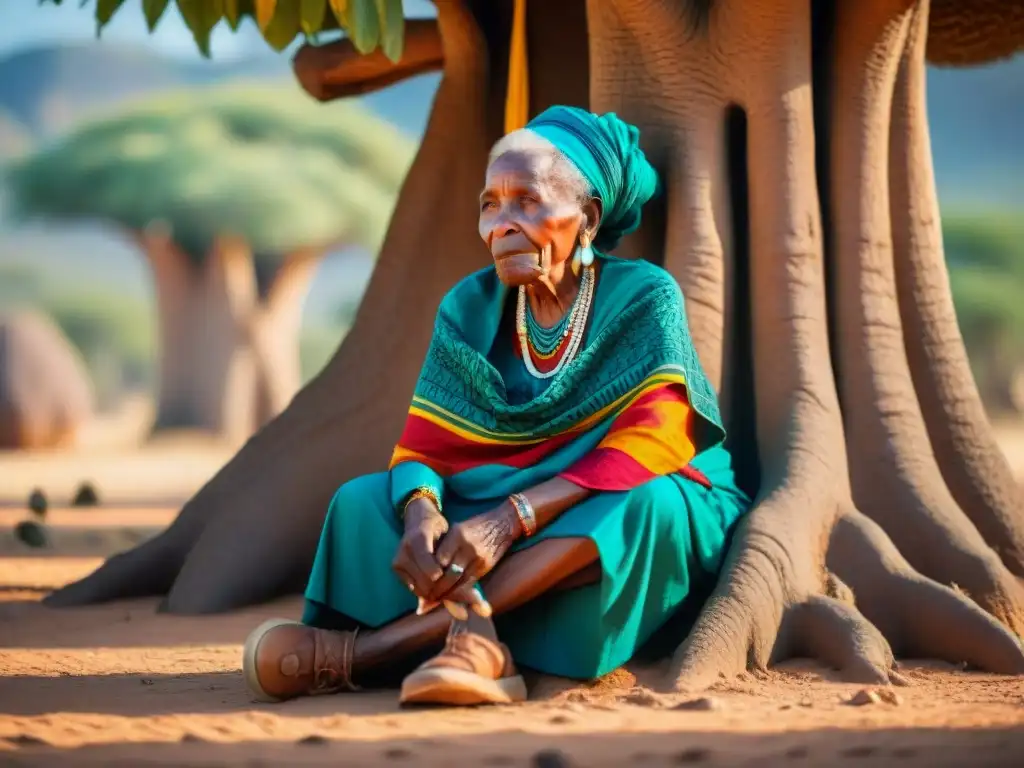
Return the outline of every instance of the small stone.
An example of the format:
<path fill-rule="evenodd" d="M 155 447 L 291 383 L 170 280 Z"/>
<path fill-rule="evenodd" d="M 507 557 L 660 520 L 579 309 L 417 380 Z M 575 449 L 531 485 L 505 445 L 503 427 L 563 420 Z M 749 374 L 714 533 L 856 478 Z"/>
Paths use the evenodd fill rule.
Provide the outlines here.
<path fill-rule="evenodd" d="M 681 764 L 691 764 L 705 761 L 711 757 L 711 751 L 705 748 L 696 747 L 683 751 L 677 755 L 675 762 Z"/>
<path fill-rule="evenodd" d="M 72 500 L 72 506 L 80 507 L 87 506 L 96 506 L 99 502 L 99 498 L 95 488 L 90 482 L 83 482 L 78 488 Z"/>
<path fill-rule="evenodd" d="M 878 693 L 874 690 L 865 688 L 860 690 L 846 701 L 847 704 L 853 706 L 861 706 L 880 703 L 881 699 Z"/>
<path fill-rule="evenodd" d="M 39 523 L 33 520 L 28 520 L 17 523 L 15 530 L 15 534 L 18 540 L 30 547 L 35 548 L 42 548 L 48 546 L 48 537 L 45 528 Z"/>
<path fill-rule="evenodd" d="M 553 725 L 565 725 L 570 724 L 574 722 L 573 718 L 565 714 L 556 714 L 550 718 L 548 722 Z"/>
<path fill-rule="evenodd" d="M 305 746 L 322 746 L 328 744 L 328 739 L 321 735 L 315 734 L 310 734 L 296 741 L 297 744 Z"/>
<path fill-rule="evenodd" d="M 140 684 L 144 686 L 150 686 L 154 685 L 154 681 L 152 679 L 148 678 L 141 678 L 140 680 Z"/>
<path fill-rule="evenodd" d="M 682 702 L 673 707 L 674 710 L 691 711 L 720 711 L 724 709 L 724 705 L 719 699 L 712 697 L 702 697 Z"/>
<path fill-rule="evenodd" d="M 388 749 L 384 753 L 385 759 L 392 760 L 404 760 L 411 757 L 412 753 L 408 748 L 396 747 Z"/>
<path fill-rule="evenodd" d="M 799 706 L 805 708 L 813 708 L 813 701 L 809 698 L 805 697 L 798 702 Z"/>
<path fill-rule="evenodd" d="M 888 688 L 878 690 L 878 695 L 882 702 L 895 706 L 901 706 L 903 702 L 902 698 L 893 690 Z"/>
<path fill-rule="evenodd" d="M 530 763 L 536 768 L 570 768 L 573 764 L 570 758 L 564 753 L 556 749 L 542 750 L 534 754 Z"/>
<path fill-rule="evenodd" d="M 659 707 L 663 706 L 663 701 L 658 695 L 647 689 L 638 687 L 628 692 L 620 698 L 621 702 L 647 707 Z"/>
<path fill-rule="evenodd" d="M 204 743 L 204 740 L 198 736 L 192 733 L 186 733 L 181 736 L 179 741 L 182 743 Z"/>
<path fill-rule="evenodd" d="M 21 747 L 47 746 L 47 742 L 35 736 L 24 734 L 18 734 L 18 735 L 7 737 L 7 741 L 12 744 Z"/>
<path fill-rule="evenodd" d="M 27 508 L 37 516 L 41 518 L 45 516 L 48 509 L 48 501 L 45 495 L 41 490 L 37 488 L 32 491 L 28 497 Z"/>

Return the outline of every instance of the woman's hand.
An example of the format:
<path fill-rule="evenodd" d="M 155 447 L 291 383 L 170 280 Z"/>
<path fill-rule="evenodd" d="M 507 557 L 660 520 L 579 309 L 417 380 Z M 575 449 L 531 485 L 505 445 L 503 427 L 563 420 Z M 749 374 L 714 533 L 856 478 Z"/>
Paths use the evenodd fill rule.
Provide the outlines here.
<path fill-rule="evenodd" d="M 402 582 L 408 586 L 420 599 L 425 599 L 433 589 L 435 584 L 444 574 L 434 554 L 437 543 L 449 529 L 448 523 L 432 500 L 425 498 L 418 498 L 409 503 L 405 510 L 405 531 L 392 564 L 392 568 Z"/>
<path fill-rule="evenodd" d="M 496 509 L 454 525 L 443 537 L 437 550 L 436 559 L 438 565 L 445 570 L 443 576 L 434 583 L 427 599 L 433 601 L 448 599 L 459 602 L 474 602 L 466 599 L 475 583 L 494 568 L 522 532 L 518 516 L 510 503 L 506 502 Z"/>

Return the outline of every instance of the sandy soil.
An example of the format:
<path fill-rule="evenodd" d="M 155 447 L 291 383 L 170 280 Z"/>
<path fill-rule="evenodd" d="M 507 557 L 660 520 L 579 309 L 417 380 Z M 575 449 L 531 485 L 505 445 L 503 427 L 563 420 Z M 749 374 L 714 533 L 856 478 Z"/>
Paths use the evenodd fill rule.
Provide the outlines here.
<path fill-rule="evenodd" d="M 857 706 L 847 702 L 860 687 L 830 682 L 828 672 L 806 665 L 790 665 L 783 671 L 723 683 L 703 698 L 658 695 L 651 690 L 660 669 L 639 664 L 585 688 L 552 679 L 532 680 L 531 703 L 518 707 L 463 710 L 401 710 L 394 691 L 335 696 L 268 706 L 251 702 L 239 677 L 240 646 L 249 630 L 265 617 L 297 615 L 297 598 L 225 616 L 185 618 L 158 614 L 153 601 L 133 601 L 85 609 L 53 611 L 37 602 L 45 592 L 98 566 L 101 557 L 159 529 L 173 514 L 173 509 L 65 509 L 50 511 L 51 549 L 34 550 L 12 543 L 11 528 L 23 514 L 0 509 L 0 514 L 0 661 L 0 765 L 379 765 L 717 765 L 787 766 L 844 764 L 882 766 L 1018 766 L 1024 763 L 1024 680 L 966 673 L 948 667 L 906 665 L 913 686 L 894 690 L 898 698 Z"/>
<path fill-rule="evenodd" d="M 155 612 L 155 601 L 135 601 L 77 610 L 52 611 L 38 603 L 47 591 L 92 570 L 106 557 L 156 533 L 174 517 L 177 501 L 192 493 L 226 457 L 222 448 L 170 443 L 146 450 L 0 456 L 0 504 L 21 501 L 32 487 L 44 487 L 56 503 L 65 503 L 81 478 L 95 481 L 105 501 L 136 506 L 49 510 L 49 547 L 33 550 L 15 540 L 11 530 L 27 513 L 13 506 L 0 510 L 0 765 L 219 765 L 242 766 L 342 765 L 701 765 L 815 766 L 834 765 L 907 766 L 1024 766 L 1024 679 L 973 674 L 940 665 L 906 664 L 905 673 L 913 685 L 861 706 L 848 703 L 862 688 L 830 681 L 829 672 L 806 664 L 788 665 L 767 675 L 722 682 L 704 697 L 664 696 L 651 691 L 660 669 L 638 664 L 585 688 L 550 679 L 532 681 L 530 703 L 517 707 L 463 710 L 401 710 L 392 691 L 326 697 L 277 705 L 255 704 L 247 695 L 239 673 L 241 644 L 249 630 L 267 616 L 296 616 L 300 607 L 297 598 L 221 617 L 172 617 Z M 1003 443 L 1014 466 L 1024 468 L 1024 429 L 1015 429 Z"/>

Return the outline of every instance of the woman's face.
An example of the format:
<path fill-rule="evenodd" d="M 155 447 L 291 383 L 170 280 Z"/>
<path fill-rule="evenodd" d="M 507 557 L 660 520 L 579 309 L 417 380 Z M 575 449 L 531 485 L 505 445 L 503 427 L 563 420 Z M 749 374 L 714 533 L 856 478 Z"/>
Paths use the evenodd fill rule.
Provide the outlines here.
<path fill-rule="evenodd" d="M 551 175 L 552 157 L 544 153 L 514 151 L 498 156 L 488 169 L 485 185 L 480 197 L 479 233 L 491 252 L 499 278 L 508 286 L 526 285 L 554 271 L 572 257 L 581 229 L 589 225 L 586 214 L 570 188 Z"/>

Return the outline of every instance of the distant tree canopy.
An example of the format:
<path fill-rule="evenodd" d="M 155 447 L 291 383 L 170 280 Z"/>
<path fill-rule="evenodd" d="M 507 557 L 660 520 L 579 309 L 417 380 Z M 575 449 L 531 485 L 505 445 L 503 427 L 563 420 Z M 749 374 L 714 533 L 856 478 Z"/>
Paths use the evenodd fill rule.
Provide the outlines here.
<path fill-rule="evenodd" d="M 235 87 L 167 98 L 83 127 L 60 142 L 13 164 L 8 173 L 16 215 L 108 220 L 137 232 L 158 221 L 170 226 L 174 241 L 195 260 L 204 258 L 216 237 L 231 233 L 244 238 L 260 261 L 301 248 L 351 242 L 375 249 L 385 229 L 414 150 L 414 143 L 382 120 L 352 104 L 324 107 L 293 88 L 241 90 Z"/>

